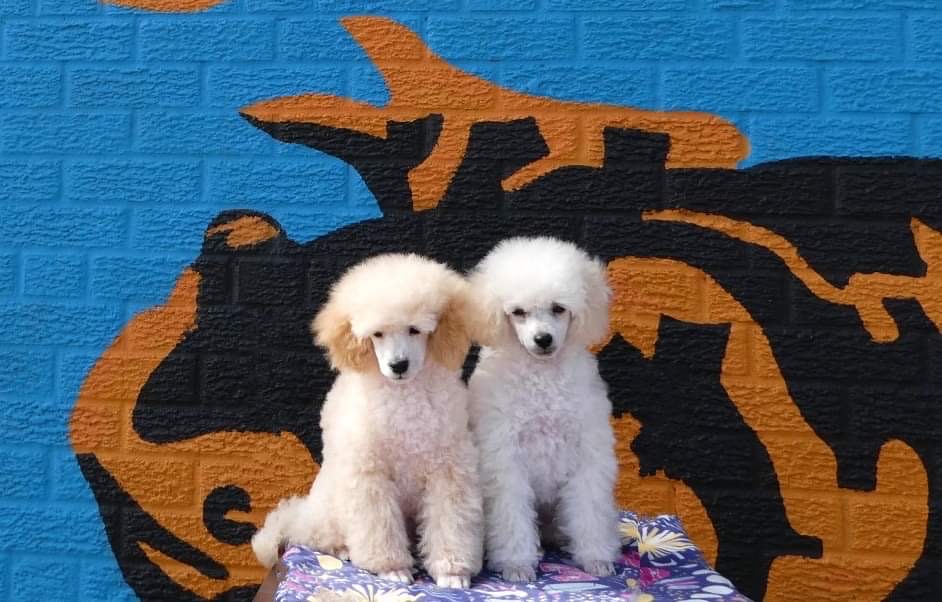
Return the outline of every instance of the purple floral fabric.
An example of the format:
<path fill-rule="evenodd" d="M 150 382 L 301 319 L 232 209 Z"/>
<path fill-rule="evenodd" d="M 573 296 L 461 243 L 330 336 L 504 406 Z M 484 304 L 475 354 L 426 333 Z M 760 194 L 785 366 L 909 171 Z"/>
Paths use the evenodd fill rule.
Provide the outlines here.
<path fill-rule="evenodd" d="M 471 589 L 463 590 L 438 588 L 424 573 L 419 573 L 415 584 L 409 586 L 387 581 L 331 556 L 298 546 L 290 547 L 282 558 L 288 572 L 279 585 L 275 598 L 276 602 L 478 602 L 489 600 L 556 602 L 608 601 L 633 602 L 749 602 L 728 580 L 710 568 L 700 552 L 688 538 L 679 519 L 669 515 L 644 520 L 631 512 L 622 512 L 620 520 L 623 548 L 613 577 L 597 577 L 584 573 L 558 552 L 548 552 L 539 564 L 537 581 L 528 584 L 504 582 L 498 575 L 486 571 L 473 580 Z"/>

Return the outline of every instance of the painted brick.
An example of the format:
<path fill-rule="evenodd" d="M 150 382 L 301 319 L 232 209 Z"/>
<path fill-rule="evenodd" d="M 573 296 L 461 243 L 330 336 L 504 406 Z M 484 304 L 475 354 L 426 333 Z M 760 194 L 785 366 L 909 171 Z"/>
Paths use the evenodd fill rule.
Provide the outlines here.
<path fill-rule="evenodd" d="M 100 345 L 108 341 L 116 331 L 119 324 L 119 313 L 116 307 L 100 305 L 74 305 L 27 303 L 11 304 L 0 304 L 0 344 L 43 345 Z M 69 328 L 61 328 L 64 323 L 72 326 Z"/>
<path fill-rule="evenodd" d="M 17 17 L 26 16 L 31 14 L 33 5 L 32 0 L 0 0 L 0 14 L 7 18 L 12 17 Z"/>
<path fill-rule="evenodd" d="M 193 458 L 181 457 L 176 459 L 172 457 L 150 457 L 144 458 L 131 456 L 113 460 L 116 474 L 131 474 L 134 469 L 135 465 L 139 466 L 140 474 L 171 475 L 185 475 L 189 478 L 181 478 L 172 482 L 165 481 L 148 489 L 141 491 L 136 498 L 143 504 L 150 505 L 160 504 L 166 507 L 171 507 L 175 506 L 189 509 L 193 508 L 196 495 L 198 481 L 196 474 L 197 461 Z M 206 470 L 206 460 L 200 462 L 202 470 Z"/>
<path fill-rule="evenodd" d="M 0 550 L 21 552 L 62 558 L 77 554 L 99 554 L 105 551 L 106 541 L 96 530 L 77 529 L 76 525 L 93 524 L 100 519 L 99 511 L 92 501 L 86 504 L 73 503 L 66 505 L 39 505 L 0 504 L 0 529 L 15 536 L 11 539 L 0 542 Z M 23 597 L 12 596 L 14 600 L 32 600 L 45 598 L 50 591 L 62 592 L 63 600 L 73 599 L 67 593 L 72 581 L 61 584 L 64 589 L 46 588 L 41 592 Z M 38 571 L 51 564 L 51 572 L 55 572 L 55 561 L 46 557 L 36 560 Z M 24 588 L 30 588 L 30 580 L 20 573 Z M 63 538 L 62 533 L 69 533 L 69 537 Z"/>
<path fill-rule="evenodd" d="M 842 506 L 842 501 L 838 494 L 831 492 L 814 491 L 804 492 L 797 490 L 787 490 L 783 492 L 788 502 L 788 512 L 789 520 L 793 527 L 799 530 L 805 525 L 812 525 L 816 536 L 827 542 L 839 542 L 843 541 L 846 519 Z"/>
<path fill-rule="evenodd" d="M 76 107 L 119 108 L 183 107 L 197 105 L 200 99 L 200 87 L 198 70 L 194 67 L 139 67 L 135 68 L 82 68 L 73 70 L 69 75 L 70 96 L 69 104 Z"/>
<path fill-rule="evenodd" d="M 46 113 L 38 115 L 14 114 L 6 116 L 0 123 L 0 146 L 4 151 L 50 153 L 74 152 L 101 153 L 113 152 L 128 148 L 130 132 L 130 116 L 123 114 Z"/>
<path fill-rule="evenodd" d="M 376 198 L 356 171 L 348 168 L 347 175 L 349 183 L 348 200 L 348 205 L 355 207 L 376 207 L 378 212 Z"/>
<path fill-rule="evenodd" d="M 732 22 L 724 19 L 713 19 L 642 17 L 623 18 L 603 17 L 583 18 L 583 36 L 581 40 L 585 55 L 590 58 L 610 60 L 616 59 L 666 60 L 689 59 L 718 59 L 731 57 L 734 50 L 734 31 Z"/>
<path fill-rule="evenodd" d="M 874 544 L 872 527 L 876 522 L 891 521 L 890 525 L 899 521 L 892 518 L 916 515 L 926 512 L 924 499 L 919 499 L 915 496 L 908 497 L 896 496 L 886 499 L 870 499 L 857 495 L 848 500 L 848 541 L 850 550 L 856 552 L 869 552 L 873 550 Z M 880 539 L 880 548 L 887 550 L 905 550 L 914 548 L 912 533 L 902 529 L 888 529 L 886 533 L 882 533 Z"/>
<path fill-rule="evenodd" d="M 48 485 L 47 464 L 48 466 L 47 454 L 44 449 L 28 449 L 2 446 L 0 450 L 0 464 L 4 465 L 4 469 L 0 474 L 0 486 L 3 492 L 4 498 L 29 499 L 45 498 Z"/>
<path fill-rule="evenodd" d="M 0 400 L 5 410 L 0 415 L 0 442 L 17 445 L 34 444 L 42 446 L 60 445 L 69 446 L 64 425 L 68 422 L 68 413 L 74 403 L 74 398 L 68 400 L 67 404 L 46 403 L 46 398 L 40 397 L 41 401 L 32 396 L 21 396 L 1 395 Z"/>
<path fill-rule="evenodd" d="M 114 560 L 93 563 L 83 562 L 79 579 L 79 602 L 99 602 L 103 600 L 109 600 L 109 602 L 136 602 L 140 599 L 128 589 Z"/>
<path fill-rule="evenodd" d="M 76 161 L 65 166 L 66 200 L 88 203 L 144 203 L 164 205 L 197 202 L 201 199 L 201 164 L 195 160 L 135 160 L 116 160 Z"/>
<path fill-rule="evenodd" d="M 13 600 L 37 600 L 48 596 L 50 592 L 54 592 L 63 599 L 73 599 L 75 595 L 76 574 L 78 567 L 76 560 L 68 560 L 64 557 L 59 560 L 51 560 L 47 558 L 22 560 L 17 560 L 13 566 L 11 578 L 11 595 Z"/>
<path fill-rule="evenodd" d="M 737 9 L 762 10 L 769 10 L 775 7 L 776 0 L 707 0 L 707 6 L 712 9 L 716 10 Z"/>
<path fill-rule="evenodd" d="M 60 165 L 57 161 L 39 160 L 22 160 L 0 159 L 0 188 L 3 192 L 3 199 L 7 201 L 28 202 L 32 203 L 54 201 L 59 196 L 60 182 Z"/>
<path fill-rule="evenodd" d="M 275 143 L 272 138 L 252 126 L 237 114 L 232 112 L 220 113 L 144 112 L 139 115 L 137 141 L 138 147 L 141 151 L 165 154 L 195 154 L 199 155 L 253 153 L 265 154 L 272 153 Z"/>
<path fill-rule="evenodd" d="M 311 160 L 298 162 L 290 161 L 251 161 L 239 160 L 213 162 L 209 168 L 209 201 L 216 205 L 225 205 L 246 207 L 267 206 L 282 204 L 313 206 L 323 204 L 327 210 L 343 202 L 346 186 L 345 169 L 339 161 L 327 160 Z"/>
<path fill-rule="evenodd" d="M 85 255 L 26 255 L 24 259 L 24 294 L 31 296 L 62 298 L 82 296 L 86 280 Z"/>
<path fill-rule="evenodd" d="M 125 60 L 131 57 L 134 32 L 134 25 L 130 20 L 114 21 L 93 21 L 71 20 L 67 21 L 15 21 L 7 23 L 5 29 L 6 56 L 8 60 L 28 61 L 33 60 L 89 60 L 104 61 Z"/>
<path fill-rule="evenodd" d="M 287 95 L 294 95 L 304 91 L 340 95 L 344 93 L 346 77 L 343 69 L 313 65 L 257 66 L 221 66 L 211 65 L 208 69 L 208 102 L 210 106 L 222 108 L 239 108 L 257 101 Z"/>
<path fill-rule="evenodd" d="M 278 55 L 289 60 L 310 61 L 321 59 L 346 61 L 366 59 L 365 54 L 353 41 L 339 22 L 330 18 L 320 18 L 316 19 L 287 19 L 279 24 L 278 37 Z M 403 56 L 397 54 L 396 58 L 417 59 L 417 56 L 408 54 Z"/>
<path fill-rule="evenodd" d="M 4 557 L 0 559 L 0 596 L 4 596 L 4 599 L 9 599 L 9 591 L 10 587 L 9 583 L 10 579 L 9 578 L 11 571 L 10 567 L 12 558 Z"/>
<path fill-rule="evenodd" d="M 786 7 L 793 10 L 873 10 L 886 11 L 904 9 L 930 9 L 939 8 L 938 0 L 785 0 Z"/>
<path fill-rule="evenodd" d="M 225 18 L 217 19 L 155 19 L 143 19 L 139 26 L 139 52 L 142 59 L 148 61 L 262 61 L 274 58 L 274 24 L 264 21 Z"/>
<path fill-rule="evenodd" d="M 276 213 L 286 232 L 291 238 L 300 242 L 305 242 L 344 226 L 369 219 L 378 218 L 378 210 L 373 206 L 340 211 L 320 212 L 283 210 Z"/>
<path fill-rule="evenodd" d="M 38 0 L 38 11 L 40 15 L 60 15 L 77 16 L 92 15 L 101 12 L 102 6 L 95 0 Z"/>
<path fill-rule="evenodd" d="M 785 110 L 797 112 L 817 110 L 819 95 L 816 70 L 808 68 L 695 68 L 677 69 L 669 68 L 662 72 L 663 87 L 662 104 L 667 109 L 680 109 L 705 110 L 714 107 L 722 107 L 727 111 L 766 111 Z"/>
<path fill-rule="evenodd" d="M 54 357 L 49 351 L 0 351 L 0 363 L 5 369 L 0 375 L 0 394 L 12 394 L 31 395 L 48 393 L 52 390 L 54 370 Z"/>
<path fill-rule="evenodd" d="M 514 17 L 486 18 L 480 17 L 464 18 L 430 17 L 427 24 L 426 40 L 432 49 L 451 59 L 502 60 L 524 59 L 537 60 L 569 58 L 574 54 L 575 36 L 574 22 L 569 18 L 551 17 L 546 18 Z"/>
<path fill-rule="evenodd" d="M 467 4 L 468 8 L 473 11 L 529 11 L 535 9 L 537 5 L 536 0 L 469 0 Z"/>
<path fill-rule="evenodd" d="M 788 586 L 788 597 L 794 600 L 815 600 L 854 599 L 864 592 L 879 597 L 884 590 L 887 570 L 896 571 L 891 574 L 905 574 L 911 566 L 903 558 L 903 554 L 885 555 L 875 558 L 867 555 L 836 554 L 831 557 L 818 563 L 820 567 L 815 571 L 809 571 L 806 578 L 790 580 Z M 932 596 L 919 595 L 910 600 L 931 600 Z"/>
<path fill-rule="evenodd" d="M 91 368 L 97 360 L 97 356 L 86 353 L 64 352 L 59 356 L 56 387 L 56 391 L 62 403 L 66 403 L 73 400 L 79 392 L 81 385 Z"/>
<path fill-rule="evenodd" d="M 4 65 L 0 67 L 0 109 L 21 108 L 39 108 L 55 106 L 59 102 L 60 94 L 60 70 L 55 67 L 24 67 Z"/>
<path fill-rule="evenodd" d="M 314 0 L 315 12 L 338 12 L 348 14 L 352 12 L 365 13 L 380 11 L 452 11 L 457 9 L 460 4 L 459 0 Z"/>
<path fill-rule="evenodd" d="M 42 206 L 17 205 L 0 208 L 0 238 L 6 245 L 23 245 L 55 248 L 70 247 L 95 248 L 112 248 L 123 245 L 127 238 L 126 219 L 121 210 L 96 208 L 53 208 Z"/>
<path fill-rule="evenodd" d="M 937 61 L 942 60 L 942 36 L 940 32 L 942 28 L 942 17 L 914 16 L 909 18 L 910 30 L 910 35 L 908 39 L 911 55 L 915 61 Z"/>
<path fill-rule="evenodd" d="M 799 155 L 891 155 L 912 152 L 909 146 L 909 119 L 897 117 L 828 118 L 816 120 L 815 128 L 809 128 L 805 117 L 795 116 L 791 117 L 772 117 L 753 121 L 750 125 L 751 142 L 754 147 L 763 147 L 768 154 L 781 156 L 786 154 Z M 781 132 L 789 132 L 788 138 L 784 138 Z"/>
<path fill-rule="evenodd" d="M 114 257 L 99 257 L 92 260 L 91 275 L 91 289 L 96 298 L 107 300 L 124 299 L 152 299 L 155 291 L 169 290 L 189 260 L 182 259 Z"/>
<path fill-rule="evenodd" d="M 890 113 L 898 111 L 900 106 L 906 106 L 909 110 L 923 112 L 942 112 L 942 96 L 938 93 L 942 85 L 942 71 L 930 69 L 895 69 L 891 70 L 870 68 L 860 69 L 835 68 L 828 73 L 827 84 L 833 108 L 839 111 L 873 111 Z"/>
<path fill-rule="evenodd" d="M 647 106 L 654 103 L 653 87 L 655 76 L 653 69 L 646 67 L 621 67 L 617 69 L 594 67 L 590 65 L 576 64 L 563 67 L 549 66 L 535 70 L 531 64 L 508 64 L 501 69 L 499 80 L 502 85 L 514 90 L 566 99 L 567 98 L 584 102 L 603 102 L 615 104 L 642 105 Z M 578 98 L 573 98 L 572 89 L 579 89 Z"/>
<path fill-rule="evenodd" d="M 70 449 L 58 449 L 51 452 L 52 456 L 50 478 L 52 498 L 56 500 L 65 501 L 87 498 L 91 493 L 89 486 L 80 471 L 74 451 Z"/>
<path fill-rule="evenodd" d="M 548 0 L 546 5 L 549 10 L 600 11 L 667 11 L 671 10 L 682 11 L 687 8 L 687 0 L 595 0 L 591 3 L 580 0 Z"/>
<path fill-rule="evenodd" d="M 245 10 L 250 13 L 278 13 L 295 14 L 308 12 L 312 5 L 312 0 L 245 0 Z"/>
<path fill-rule="evenodd" d="M 14 293 L 16 288 L 16 280 L 17 276 L 16 265 L 16 255 L 0 254 L 0 295 L 9 295 Z"/>
<path fill-rule="evenodd" d="M 900 26 L 898 19 L 890 17 L 833 17 L 822 19 L 807 17 L 790 17 L 786 18 L 747 18 L 742 20 L 743 52 L 748 59 L 780 60 L 785 59 L 871 61 L 885 61 L 900 57 L 902 42 L 899 36 Z"/>
<path fill-rule="evenodd" d="M 351 69 L 349 77 L 349 94 L 359 100 L 381 106 L 388 104 L 389 96 L 383 76 L 372 66 L 362 66 Z M 419 65 L 413 66 L 405 65 L 397 68 L 397 76 L 408 86 L 419 87 L 436 84 L 429 81 L 426 74 Z M 489 105 L 493 106 L 496 102 L 496 93 L 494 87 L 478 92 L 474 92 L 457 101 L 461 103 L 471 103 L 478 107 Z M 498 84 L 500 79 L 496 69 L 485 64 L 477 63 L 467 68 L 468 73 Z"/>
<path fill-rule="evenodd" d="M 924 122 L 919 133 L 919 147 L 921 152 L 929 155 L 936 156 L 942 155 L 942 118 L 927 118 Z"/>
<path fill-rule="evenodd" d="M 145 249 L 151 252 L 176 252 L 193 254 L 199 251 L 205 230 L 219 211 L 218 208 L 209 208 L 187 209 L 169 208 L 151 209 L 136 209 L 132 215 L 131 246 L 136 249 Z"/>

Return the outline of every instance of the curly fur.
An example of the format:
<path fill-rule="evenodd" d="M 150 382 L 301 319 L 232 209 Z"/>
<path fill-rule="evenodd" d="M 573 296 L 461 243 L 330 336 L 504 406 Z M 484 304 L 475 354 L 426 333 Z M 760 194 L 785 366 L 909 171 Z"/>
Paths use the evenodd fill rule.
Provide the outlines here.
<path fill-rule="evenodd" d="M 540 551 L 542 527 L 545 543 L 560 543 L 585 570 L 597 574 L 609 574 L 619 549 L 614 488 L 616 469 L 613 434 L 610 425 L 611 405 L 595 359 L 587 348 L 607 336 L 610 295 L 603 265 L 572 244 L 550 238 L 517 238 L 502 242 L 483 259 L 471 275 L 472 296 L 478 312 L 475 323 L 483 344 L 480 362 L 470 380 L 472 429 L 481 455 L 481 476 L 485 507 L 487 565 L 510 579 L 532 579 Z M 554 356 L 542 358 L 527 352 L 511 325 L 513 308 L 545 307 L 560 304 L 571 314 L 568 331 Z"/>
<path fill-rule="evenodd" d="M 316 341 L 326 349 L 332 365 L 340 371 L 324 403 L 321 416 L 324 445 L 322 466 L 307 496 L 283 501 L 267 518 L 251 545 L 264 566 L 274 565 L 280 542 L 303 544 L 350 559 L 360 567 L 390 578 L 409 581 L 414 562 L 409 546 L 414 535 L 418 540 L 418 552 L 426 569 L 440 585 L 464 585 L 482 566 L 483 517 L 478 474 L 478 456 L 468 427 L 467 392 L 457 372 L 470 344 L 465 318 L 467 285 L 462 277 L 442 265 L 415 255 L 380 255 L 350 269 L 332 289 L 326 304 L 311 324 Z M 413 378 L 399 383 L 381 374 L 369 339 L 372 332 L 413 326 L 428 334 L 427 359 Z"/>

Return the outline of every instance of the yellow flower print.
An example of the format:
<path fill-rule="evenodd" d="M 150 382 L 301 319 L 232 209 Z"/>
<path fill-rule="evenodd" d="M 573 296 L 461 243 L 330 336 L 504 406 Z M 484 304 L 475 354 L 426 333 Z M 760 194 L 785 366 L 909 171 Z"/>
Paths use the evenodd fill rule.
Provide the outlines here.
<path fill-rule="evenodd" d="M 331 555 L 325 554 L 317 554 L 317 560 L 319 564 L 324 570 L 329 571 L 339 570 L 343 565 L 341 560 Z"/>
<path fill-rule="evenodd" d="M 624 539 L 631 540 L 636 540 L 640 538 L 639 528 L 637 522 L 629 519 L 620 523 L 619 528 L 620 533 Z"/>
<path fill-rule="evenodd" d="M 695 549 L 694 545 L 685 534 L 646 526 L 639 529 L 636 538 L 639 552 L 642 556 L 646 554 L 656 558 L 660 558 L 687 550 Z"/>

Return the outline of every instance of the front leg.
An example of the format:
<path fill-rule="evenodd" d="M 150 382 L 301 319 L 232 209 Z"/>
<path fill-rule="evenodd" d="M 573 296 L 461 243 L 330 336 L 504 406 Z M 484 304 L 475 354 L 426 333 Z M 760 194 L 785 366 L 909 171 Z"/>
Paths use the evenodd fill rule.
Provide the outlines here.
<path fill-rule="evenodd" d="M 538 524 L 534 493 L 524 466 L 514 453 L 516 446 L 508 443 L 489 450 L 482 449 L 481 477 L 485 512 L 487 557 L 489 568 L 500 572 L 506 581 L 533 581 L 536 576 L 535 569 L 540 557 Z"/>
<path fill-rule="evenodd" d="M 483 509 L 478 472 L 476 451 L 469 441 L 458 447 L 455 459 L 436 468 L 430 475 L 420 511 L 419 546 L 426 570 L 440 587 L 469 588 L 471 577 L 479 572 L 482 564 L 483 530 Z"/>
<path fill-rule="evenodd" d="M 399 505 L 394 484 L 385 476 L 377 473 L 355 474 L 347 484 L 345 499 L 338 502 L 345 507 L 347 543 L 350 559 L 353 563 L 384 578 L 406 583 L 412 583 L 413 560 L 409 548 L 409 541 L 402 511 Z"/>
<path fill-rule="evenodd" d="M 610 426 L 606 420 L 593 429 L 587 429 L 581 435 L 582 439 L 578 448 L 574 471 L 562 486 L 559 504 L 559 522 L 561 530 L 568 540 L 566 548 L 577 564 L 590 574 L 601 576 L 611 575 L 614 571 L 614 563 L 620 549 L 620 538 L 618 532 L 618 515 L 614 499 L 614 489 L 617 467 L 614 451 L 614 440 Z"/>

